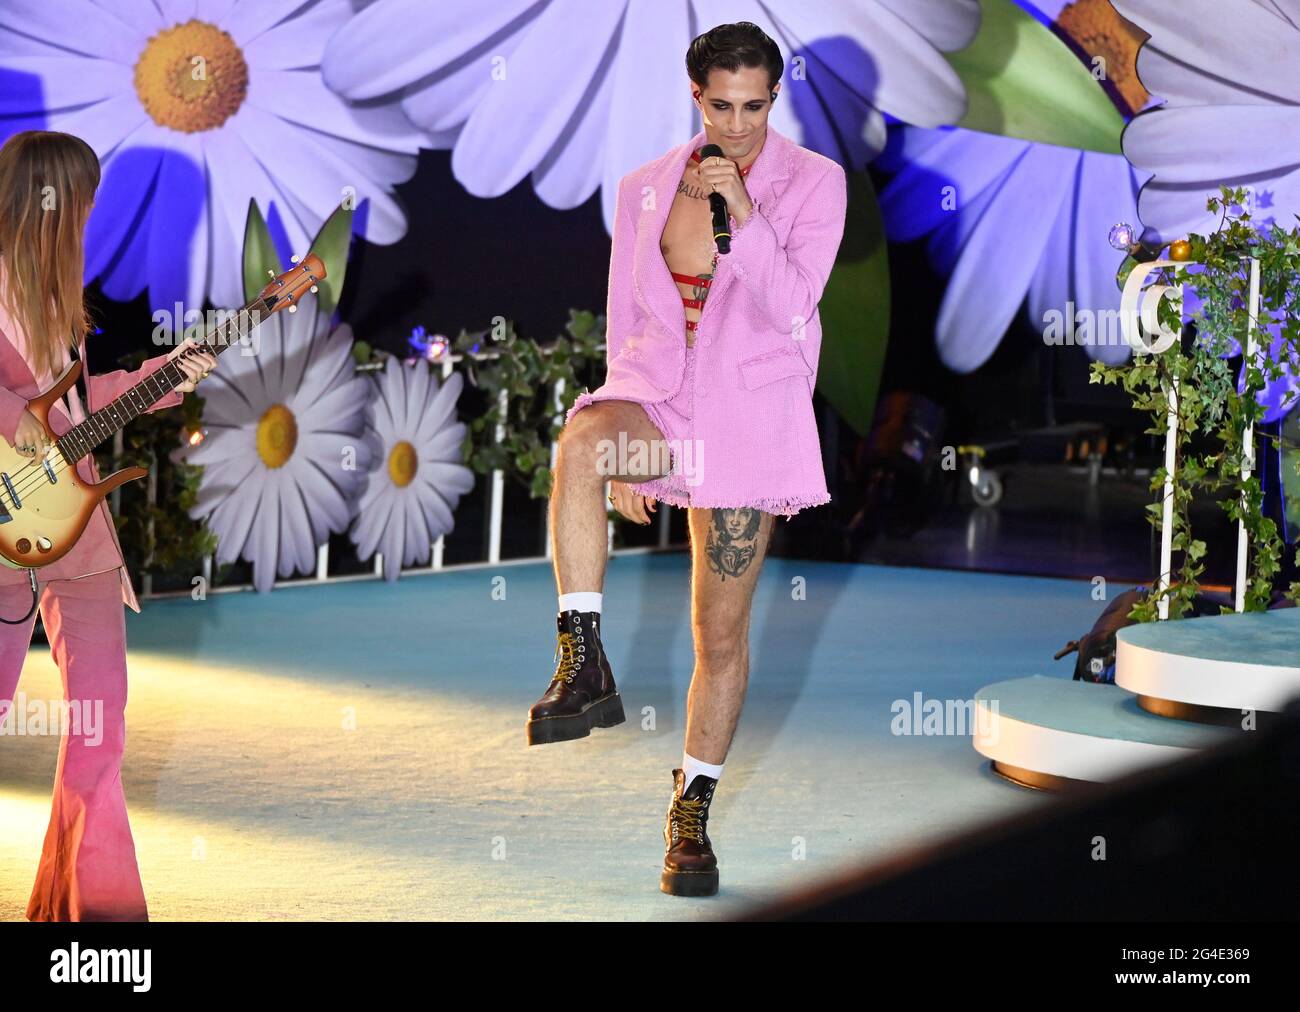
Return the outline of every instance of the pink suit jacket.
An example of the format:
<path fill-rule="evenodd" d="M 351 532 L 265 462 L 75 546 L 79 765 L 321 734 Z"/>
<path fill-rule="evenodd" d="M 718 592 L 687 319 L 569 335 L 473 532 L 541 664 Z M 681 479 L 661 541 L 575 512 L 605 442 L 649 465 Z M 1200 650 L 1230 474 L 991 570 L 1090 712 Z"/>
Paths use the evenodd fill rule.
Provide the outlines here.
<path fill-rule="evenodd" d="M 91 518 L 78 542 L 64 557 L 37 570 L 38 584 L 55 579 L 71 579 L 119 568 L 124 603 L 138 613 L 140 606 L 133 588 L 107 501 L 103 500 Z M 0 434 L 13 445 L 19 420 L 29 401 L 41 393 L 31 369 L 9 336 L 0 329 Z M 165 365 L 168 357 L 164 354 L 147 360 L 134 372 L 119 370 L 99 376 L 86 375 L 88 402 L 84 407 L 88 414 L 98 410 L 145 377 Z M 67 412 L 59 402 L 49 412 L 49 423 L 56 436 L 61 436 L 74 425 Z M 85 483 L 99 482 L 100 478 L 93 454 L 78 462 L 77 473 Z M 0 565 L 0 584 L 28 584 L 27 572 Z M 184 394 L 173 390 L 151 407 L 152 411 L 181 404 Z M 81 361 L 86 362 L 84 339 L 77 350 Z"/>
<path fill-rule="evenodd" d="M 658 479 L 631 486 L 639 493 L 694 507 L 748 506 L 789 517 L 802 508 L 829 502 L 812 399 L 822 336 L 818 306 L 844 234 L 847 201 L 846 173 L 836 161 L 795 144 L 768 124 L 764 143 L 743 183 L 755 208 L 742 228 L 732 219 L 731 252 L 720 257 L 696 333 L 696 376 L 692 437 L 703 450 L 698 484 L 688 487 L 688 503 L 680 502 Z M 685 366 L 685 309 L 659 244 L 688 157 L 708 140 L 703 129 L 690 140 L 623 177 L 617 191 L 607 307 L 607 376 L 598 390 L 581 393 L 565 418 L 595 400 L 618 399 L 658 403 L 677 393 Z"/>

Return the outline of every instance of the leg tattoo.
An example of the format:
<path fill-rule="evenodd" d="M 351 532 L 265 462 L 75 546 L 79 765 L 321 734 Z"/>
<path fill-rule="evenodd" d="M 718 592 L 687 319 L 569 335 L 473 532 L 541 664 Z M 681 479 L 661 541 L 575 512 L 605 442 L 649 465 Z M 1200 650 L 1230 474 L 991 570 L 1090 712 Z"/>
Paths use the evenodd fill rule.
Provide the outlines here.
<path fill-rule="evenodd" d="M 706 541 L 705 552 L 711 570 L 720 575 L 723 581 L 728 577 L 738 578 L 745 572 L 757 555 L 757 537 L 760 531 L 761 511 L 752 508 L 742 507 L 738 508 L 716 508 L 711 511 L 711 520 Z"/>

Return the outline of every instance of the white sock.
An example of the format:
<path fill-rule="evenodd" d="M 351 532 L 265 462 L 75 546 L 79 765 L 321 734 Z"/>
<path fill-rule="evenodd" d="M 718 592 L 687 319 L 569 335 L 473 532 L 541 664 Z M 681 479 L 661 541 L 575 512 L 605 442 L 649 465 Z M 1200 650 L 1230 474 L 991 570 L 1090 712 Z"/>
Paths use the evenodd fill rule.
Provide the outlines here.
<path fill-rule="evenodd" d="M 583 591 L 558 595 L 558 605 L 560 613 L 571 610 L 600 613 L 601 609 L 603 596 L 602 592 Z"/>
<path fill-rule="evenodd" d="M 682 763 L 683 777 L 683 794 L 689 788 L 695 776 L 701 774 L 716 780 L 720 779 L 725 764 L 714 765 L 706 763 L 694 758 L 684 751 Z"/>

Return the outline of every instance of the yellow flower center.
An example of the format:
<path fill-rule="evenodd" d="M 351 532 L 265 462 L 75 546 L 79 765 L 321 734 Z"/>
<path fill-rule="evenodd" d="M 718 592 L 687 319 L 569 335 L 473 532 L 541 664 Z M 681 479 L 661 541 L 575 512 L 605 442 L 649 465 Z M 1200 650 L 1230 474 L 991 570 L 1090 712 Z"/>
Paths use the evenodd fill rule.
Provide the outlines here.
<path fill-rule="evenodd" d="M 1136 59 L 1138 50 L 1149 34 L 1117 13 L 1108 0 L 1077 0 L 1062 9 L 1057 19 L 1058 26 L 1091 58 L 1101 57 L 1104 63 L 1093 65 L 1097 73 L 1104 67 L 1106 77 L 1114 87 L 1120 100 L 1129 107 L 1124 112 L 1135 114 L 1146 104 L 1149 94 L 1137 76 Z"/>
<path fill-rule="evenodd" d="M 238 110 L 248 94 L 248 67 L 241 52 L 229 34 L 209 23 L 192 20 L 163 30 L 149 39 L 134 68 L 134 84 L 143 107 L 158 125 L 189 133 L 216 129 Z"/>
<path fill-rule="evenodd" d="M 404 487 L 412 481 L 418 468 L 418 459 L 415 449 L 409 441 L 400 441 L 393 446 L 388 459 L 388 469 L 390 478 L 395 486 Z"/>
<path fill-rule="evenodd" d="M 297 440 L 297 425 L 292 412 L 282 404 L 274 404 L 266 411 L 259 421 L 256 434 L 256 442 L 259 455 L 268 468 L 279 468 L 289 461 L 294 451 Z"/>

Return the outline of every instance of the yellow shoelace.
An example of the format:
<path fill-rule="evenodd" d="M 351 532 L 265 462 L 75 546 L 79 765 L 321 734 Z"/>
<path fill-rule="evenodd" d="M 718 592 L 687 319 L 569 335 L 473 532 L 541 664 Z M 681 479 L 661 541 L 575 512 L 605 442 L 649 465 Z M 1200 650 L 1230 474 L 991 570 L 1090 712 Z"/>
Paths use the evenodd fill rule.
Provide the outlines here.
<path fill-rule="evenodd" d="M 702 810 L 704 803 L 703 799 L 694 799 L 678 798 L 674 800 L 673 815 L 678 823 L 678 835 L 695 840 L 699 844 L 704 845 L 703 835 Z"/>
<path fill-rule="evenodd" d="M 563 652 L 563 658 L 554 677 L 570 683 L 580 667 L 580 661 L 575 646 L 575 639 L 572 633 L 565 631 L 558 634 L 558 641 L 554 660 L 559 660 Z"/>

